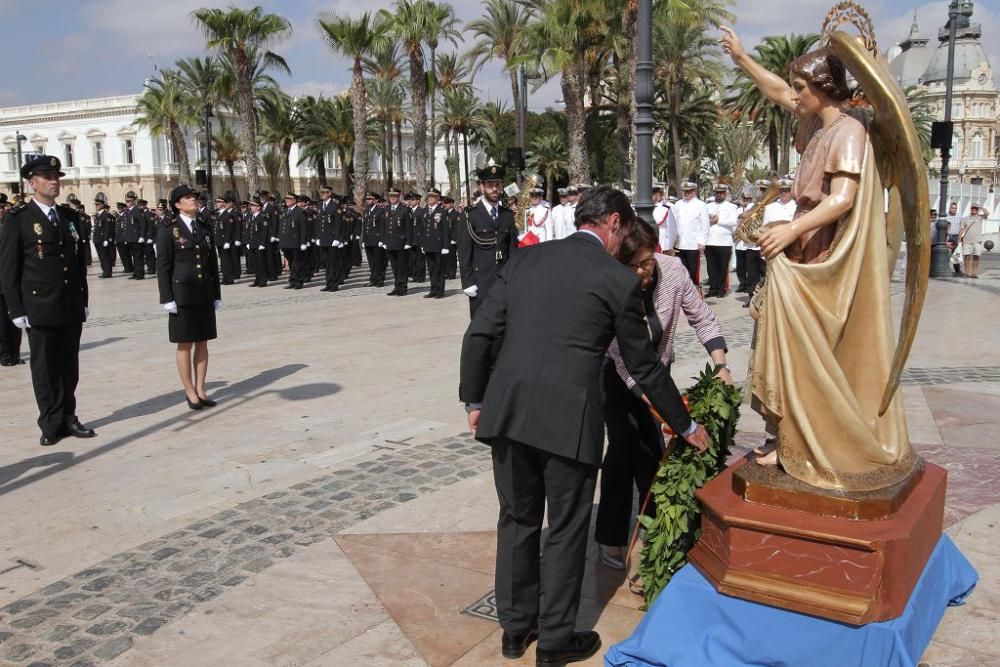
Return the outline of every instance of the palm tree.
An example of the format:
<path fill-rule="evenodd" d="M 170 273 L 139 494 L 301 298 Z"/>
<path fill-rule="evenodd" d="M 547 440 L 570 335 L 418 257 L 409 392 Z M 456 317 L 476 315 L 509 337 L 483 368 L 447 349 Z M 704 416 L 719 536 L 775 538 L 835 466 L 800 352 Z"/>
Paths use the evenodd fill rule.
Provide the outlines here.
<path fill-rule="evenodd" d="M 138 116 L 134 124 L 148 129 L 153 136 L 165 136 L 170 143 L 179 168 L 179 181 L 188 183 L 191 174 L 189 158 L 183 128 L 197 126 L 200 118 L 191 98 L 175 70 L 163 69 L 159 78 L 151 80 L 138 100 Z"/>
<path fill-rule="evenodd" d="M 739 69 L 733 87 L 734 93 L 726 102 L 727 106 L 753 122 L 757 127 L 766 131 L 772 171 L 783 174 L 788 172 L 792 147 L 791 139 L 795 122 L 791 113 L 770 102 L 743 72 Z M 787 80 L 791 63 L 799 57 L 810 51 L 820 38 L 818 34 L 792 35 L 786 36 L 767 36 L 755 48 L 755 59 L 766 69 Z"/>
<path fill-rule="evenodd" d="M 229 173 L 230 181 L 231 192 L 238 193 L 238 189 L 234 169 L 235 163 L 242 159 L 242 148 L 238 137 L 231 127 L 222 122 L 218 131 L 213 135 L 212 139 L 217 159 L 225 164 Z"/>
<path fill-rule="evenodd" d="M 935 116 L 933 108 L 927 98 L 927 90 L 914 86 L 910 86 L 905 89 L 904 94 L 907 101 L 909 110 L 920 141 L 924 159 L 927 164 L 934 158 L 934 153 L 931 147 L 931 131 Z"/>
<path fill-rule="evenodd" d="M 457 22 L 451 5 L 428 0 L 424 5 L 425 10 L 426 31 L 425 40 L 429 48 L 431 61 L 430 92 L 430 133 L 432 138 L 436 136 L 435 129 L 436 93 L 438 87 L 437 72 L 437 58 L 436 51 L 441 41 L 448 41 L 455 45 L 460 34 L 456 29 Z M 432 150 L 430 161 L 430 183 L 435 183 L 436 150 Z"/>
<path fill-rule="evenodd" d="M 226 90 L 224 70 L 220 62 L 215 57 L 191 57 L 177 60 L 175 64 L 180 77 L 184 84 L 201 103 L 213 107 L 218 107 L 223 100 L 227 99 L 232 91 Z"/>
<path fill-rule="evenodd" d="M 259 190 L 259 175 L 260 162 L 257 152 L 257 129 L 256 100 L 253 85 L 254 75 L 269 68 L 278 68 L 291 73 L 284 59 L 267 48 L 291 34 L 291 24 L 284 18 L 276 14 L 264 13 L 260 5 L 246 10 L 231 6 L 228 10 L 203 8 L 193 12 L 192 16 L 206 37 L 206 47 L 219 53 L 223 61 L 229 64 L 235 85 L 236 111 L 241 121 L 243 146 L 247 171 L 248 186 L 251 192 Z"/>
<path fill-rule="evenodd" d="M 522 55 L 525 49 L 525 33 L 529 18 L 530 12 L 513 0 L 484 0 L 484 17 L 466 23 L 464 32 L 471 32 L 477 40 L 465 57 L 472 63 L 472 71 L 475 72 L 487 62 L 494 59 L 502 60 L 510 78 L 512 97 L 515 110 L 521 108 L 520 88 L 518 83 L 515 59 Z M 518 126 L 517 131 L 517 146 L 525 145 Z"/>
<path fill-rule="evenodd" d="M 471 202 L 471 192 L 468 174 L 470 170 L 468 149 L 469 137 L 480 121 L 478 114 L 479 104 L 471 90 L 467 88 L 457 87 L 444 91 L 443 99 L 443 113 L 442 122 L 452 134 L 455 141 L 461 135 L 463 145 L 464 161 L 464 167 L 462 171 L 466 185 L 466 198 Z"/>
<path fill-rule="evenodd" d="M 286 178 L 285 182 L 286 190 L 290 192 L 294 190 L 290 170 L 290 155 L 292 146 L 300 135 L 300 130 L 294 100 L 285 93 L 279 90 L 273 90 L 261 97 L 259 106 L 260 138 L 263 144 L 272 148 L 282 158 L 282 167 Z"/>
<path fill-rule="evenodd" d="M 397 83 L 406 75 L 407 69 L 406 57 L 400 50 L 398 43 L 390 39 L 382 47 L 363 60 L 363 69 L 370 79 L 384 79 L 397 85 L 401 93 L 398 105 L 393 105 L 391 110 L 385 109 L 388 113 L 387 124 L 387 143 L 390 148 L 395 145 L 394 140 L 398 145 L 397 149 L 393 150 L 389 167 L 389 176 L 391 182 L 396 172 L 398 159 L 398 171 L 401 175 L 403 171 L 403 163 L 401 127 L 404 119 L 404 104 L 406 96 L 405 89 Z M 399 134 L 393 139 L 398 126 Z"/>
<path fill-rule="evenodd" d="M 299 155 L 298 166 L 310 160 L 317 172 L 318 181 L 320 185 L 327 185 L 327 181 L 325 161 L 327 151 L 314 152 L 312 144 L 308 142 L 307 129 L 318 113 L 323 103 L 323 97 L 318 98 L 310 95 L 298 98 L 295 104 L 296 126 L 298 133 L 295 140 L 299 145 Z"/>
<path fill-rule="evenodd" d="M 760 139 L 750 123 L 741 121 L 723 120 L 720 124 L 718 130 L 718 151 L 716 151 L 716 165 L 717 175 L 720 179 L 727 180 L 733 186 L 734 190 L 742 188 L 745 182 L 744 175 L 748 165 L 757 158 L 760 145 Z M 723 169 L 723 161 L 728 168 Z"/>
<path fill-rule="evenodd" d="M 412 122 L 414 138 L 414 154 L 416 165 L 416 190 L 422 194 L 427 188 L 427 82 L 425 74 L 425 61 L 423 45 L 427 35 L 427 5 L 429 0 L 396 0 L 394 11 L 380 10 L 379 15 L 390 27 L 392 34 L 403 43 L 409 60 L 410 96 L 412 107 Z"/>
<path fill-rule="evenodd" d="M 333 152 L 337 153 L 342 166 L 345 190 L 350 192 L 353 187 L 353 154 L 355 137 L 352 100 L 342 95 L 331 99 L 318 98 L 315 107 L 309 115 L 303 118 L 303 124 L 300 130 L 300 146 L 303 153 L 313 156 L 324 156 Z"/>
<path fill-rule="evenodd" d="M 560 135 L 554 133 L 544 135 L 534 138 L 530 145 L 526 159 L 526 165 L 534 172 L 544 174 L 547 188 L 547 200 L 551 202 L 554 200 L 554 184 L 557 179 L 567 175 L 569 162 L 566 145 L 563 139 Z"/>
<path fill-rule="evenodd" d="M 322 34 L 328 45 L 334 52 L 349 58 L 353 61 L 352 72 L 351 99 L 353 111 L 355 138 L 355 148 L 353 156 L 354 172 L 358 177 L 354 187 L 354 198 L 359 205 L 363 200 L 366 189 L 369 166 L 368 144 L 365 139 L 367 127 L 367 109 L 366 88 L 363 73 L 363 59 L 383 49 L 388 41 L 388 26 L 386 22 L 375 17 L 367 11 L 357 18 L 353 18 L 348 15 L 331 15 L 325 20 L 318 21 Z"/>
<path fill-rule="evenodd" d="M 282 168 L 282 158 L 274 149 L 270 149 L 263 154 L 261 163 L 268 180 L 268 186 L 271 192 L 277 192 L 279 189 L 278 182 Z"/>
<path fill-rule="evenodd" d="M 436 79 L 438 88 L 443 91 L 455 87 L 472 88 L 472 72 L 468 69 L 465 58 L 460 57 L 455 53 L 445 53 L 437 55 L 437 70 Z"/>
<path fill-rule="evenodd" d="M 483 148 L 487 155 L 498 163 L 503 161 L 503 154 L 507 144 L 502 138 L 503 134 L 502 128 L 509 120 L 513 113 L 500 99 L 480 105 L 477 114 L 479 118 L 473 134 L 476 143 Z"/>
<path fill-rule="evenodd" d="M 383 173 L 386 174 L 386 185 L 392 188 L 394 179 L 394 161 L 393 124 L 396 118 L 402 115 L 404 92 L 402 85 L 393 80 L 379 76 L 372 79 L 368 85 L 369 98 L 372 114 L 378 125 L 379 151 L 381 153 Z"/>

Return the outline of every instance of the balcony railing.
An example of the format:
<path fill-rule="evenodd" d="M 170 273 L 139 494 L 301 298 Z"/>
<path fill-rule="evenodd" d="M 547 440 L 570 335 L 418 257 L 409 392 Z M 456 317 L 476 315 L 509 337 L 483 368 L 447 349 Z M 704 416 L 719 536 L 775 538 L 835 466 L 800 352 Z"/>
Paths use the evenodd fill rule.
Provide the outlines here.
<path fill-rule="evenodd" d="M 0 182 L 5 183 L 12 183 L 19 180 L 19 171 L 15 170 L 0 170 Z"/>
<path fill-rule="evenodd" d="M 115 176 L 129 176 L 138 177 L 140 173 L 140 165 L 132 163 L 134 164 L 121 164 L 115 165 Z"/>
<path fill-rule="evenodd" d="M 69 167 L 63 166 L 62 170 L 65 174 L 64 178 L 74 180 L 80 178 L 80 167 Z"/>
<path fill-rule="evenodd" d="M 82 168 L 82 175 L 86 178 L 94 178 L 107 177 L 109 173 L 109 167 L 105 165 L 92 166 L 86 166 Z"/>

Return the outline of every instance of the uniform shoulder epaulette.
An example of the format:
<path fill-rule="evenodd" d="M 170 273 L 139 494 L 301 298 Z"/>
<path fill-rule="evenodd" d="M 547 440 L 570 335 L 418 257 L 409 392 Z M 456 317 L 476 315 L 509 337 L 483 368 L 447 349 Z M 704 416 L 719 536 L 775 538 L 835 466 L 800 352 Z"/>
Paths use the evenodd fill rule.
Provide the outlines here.
<path fill-rule="evenodd" d="M 16 215 L 24 211 L 28 208 L 28 204 L 25 202 L 13 206 L 7 213 L 7 216 L 11 216 Z"/>

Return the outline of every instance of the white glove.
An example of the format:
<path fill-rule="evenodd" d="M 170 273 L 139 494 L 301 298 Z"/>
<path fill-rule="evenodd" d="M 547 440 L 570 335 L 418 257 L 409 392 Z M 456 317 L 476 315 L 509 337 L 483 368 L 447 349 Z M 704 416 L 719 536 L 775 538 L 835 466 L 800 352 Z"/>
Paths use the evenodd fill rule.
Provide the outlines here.
<path fill-rule="evenodd" d="M 271 237 L 271 242 L 278 243 L 279 241 L 279 239 L 275 237 Z"/>
<path fill-rule="evenodd" d="M 300 247 L 301 252 L 302 251 L 304 251 L 308 248 L 308 244 L 302 244 Z"/>
<path fill-rule="evenodd" d="M 173 314 L 177 314 L 177 305 L 175 301 L 173 301 L 163 304 L 163 309 L 169 313 Z"/>
<path fill-rule="evenodd" d="M 468 297 L 472 298 L 476 298 L 478 293 L 478 285 L 473 285 L 463 290 L 463 291 Z"/>
<path fill-rule="evenodd" d="M 141 237 L 138 239 L 138 243 L 141 244 L 145 241 L 143 237 Z"/>
<path fill-rule="evenodd" d="M 404 250 L 408 250 L 411 249 L 411 245 L 408 244 L 404 246 Z"/>
<path fill-rule="evenodd" d="M 450 245 L 457 245 L 457 241 L 453 240 L 450 243 Z"/>
<path fill-rule="evenodd" d="M 104 246 L 102 247 L 106 247 L 110 244 L 109 243 L 108 241 L 104 241 L 102 245 Z"/>
<path fill-rule="evenodd" d="M 446 248 L 441 250 L 441 254 L 444 255 L 448 255 L 450 252 L 450 250 Z"/>
<path fill-rule="evenodd" d="M 382 248 L 386 248 L 385 247 L 384 243 L 380 242 L 378 243 L 378 247 Z"/>
<path fill-rule="evenodd" d="M 147 244 L 151 244 L 150 245 L 154 243 L 154 240 L 152 239 L 148 239 L 147 242 Z"/>
<path fill-rule="evenodd" d="M 226 250 L 230 249 L 230 243 L 226 242 L 228 243 L 224 243 L 223 248 L 225 250 Z"/>
<path fill-rule="evenodd" d="M 315 245 L 319 246 L 320 244 L 320 240 L 318 239 L 314 239 L 313 241 Z"/>
<path fill-rule="evenodd" d="M 265 250 L 265 246 L 261 245 L 258 248 L 259 251 L 263 251 Z"/>
<path fill-rule="evenodd" d="M 12 321 L 15 326 L 20 329 L 26 329 L 30 327 L 30 325 L 27 316 L 20 316 L 22 317 L 14 318 Z"/>
<path fill-rule="evenodd" d="M 236 247 L 240 247 L 241 245 L 241 241 L 237 241 L 239 240 L 235 241 L 235 245 Z"/>
<path fill-rule="evenodd" d="M 223 302 L 220 300 L 215 300 L 213 303 L 213 308 L 216 312 L 222 308 Z"/>
<path fill-rule="evenodd" d="M 333 241 L 333 247 L 339 248 L 343 246 L 342 245 L 340 241 Z"/>

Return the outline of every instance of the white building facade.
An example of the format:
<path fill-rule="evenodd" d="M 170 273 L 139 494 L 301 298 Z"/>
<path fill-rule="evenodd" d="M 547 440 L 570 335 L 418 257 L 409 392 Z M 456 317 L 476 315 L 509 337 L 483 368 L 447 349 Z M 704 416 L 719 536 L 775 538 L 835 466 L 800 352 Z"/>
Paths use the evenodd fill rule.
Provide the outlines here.
<path fill-rule="evenodd" d="M 21 156 L 38 153 L 58 156 L 65 172 L 61 198 L 75 195 L 87 205 L 101 194 L 110 202 L 122 201 L 126 192 L 132 191 L 151 202 L 167 197 L 170 190 L 181 182 L 194 182 L 195 174 L 182 178 L 170 143 L 165 136 L 152 136 L 147 128 L 136 125 L 139 94 L 0 108 L 0 190 L 11 196 L 17 191 L 19 176 L 17 135 L 21 136 Z M 299 148 L 293 144 L 290 156 L 291 186 L 297 192 L 315 193 L 320 185 L 315 167 L 310 163 L 299 164 Z M 412 135 L 404 129 L 402 158 L 395 158 L 394 186 L 412 189 L 415 176 Z M 191 170 L 204 170 L 206 153 L 205 133 L 202 128 L 187 128 L 185 135 Z M 345 190 L 345 171 L 334 151 L 325 160 L 326 180 L 338 193 Z M 220 193 L 233 188 L 227 165 L 218 162 L 213 153 L 212 175 L 213 191 Z M 435 179 L 437 187 L 445 193 L 449 190 L 445 148 L 442 142 L 436 149 Z M 369 189 L 382 191 L 388 178 L 382 172 L 380 155 L 373 152 L 370 156 Z M 459 174 L 468 175 L 485 163 L 485 154 L 479 147 L 470 145 L 468 166 L 460 154 Z M 279 192 L 288 189 L 284 173 L 271 178 L 267 173 L 260 173 L 261 188 Z M 236 188 L 244 198 L 247 194 L 245 165 L 239 161 L 233 165 Z M 230 114 L 223 114 L 221 121 L 236 126 L 239 121 Z M 465 194 L 465 178 L 461 181 L 459 197 Z M 220 118 L 212 120 L 217 129 Z"/>

